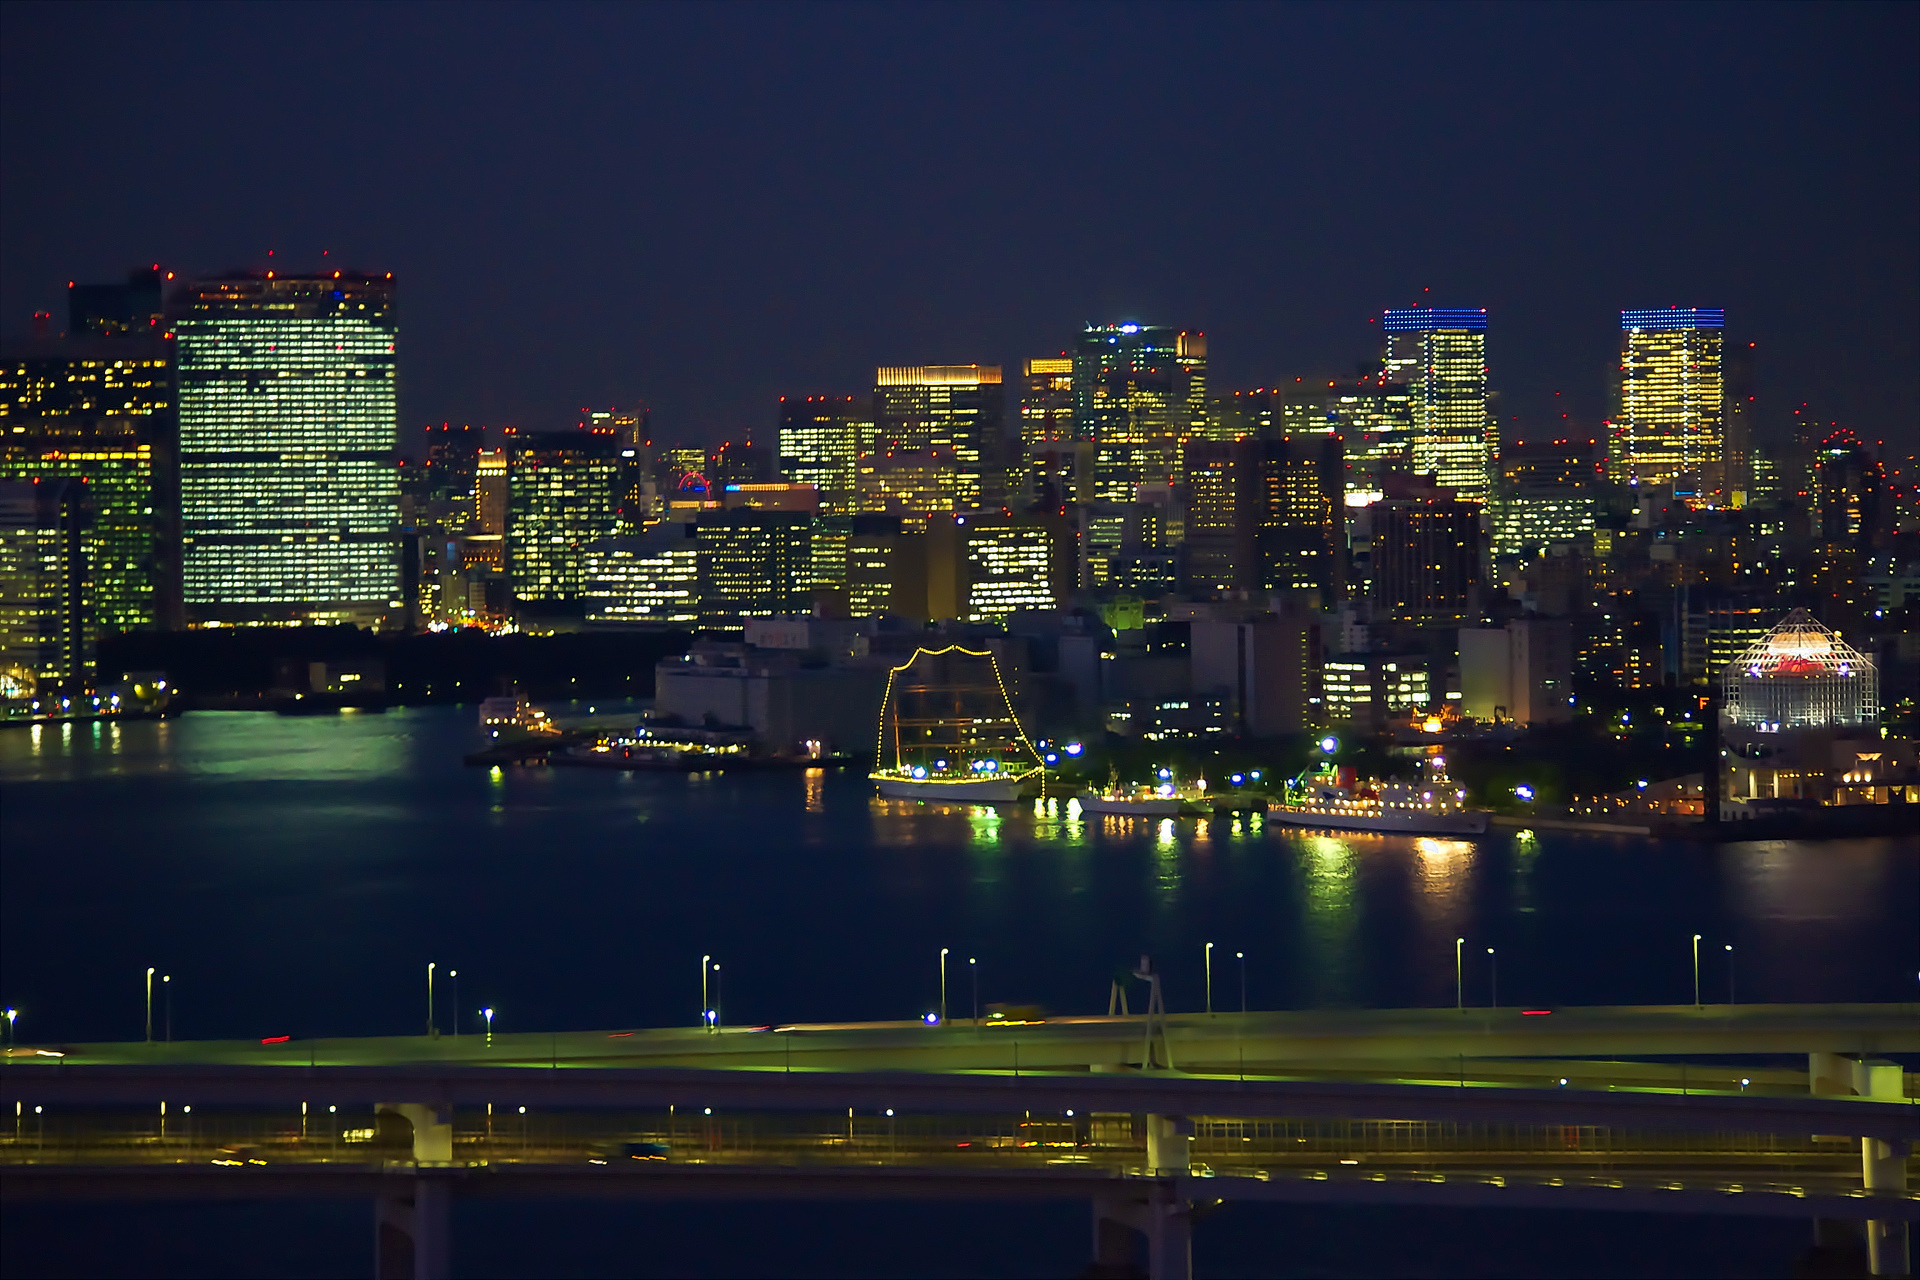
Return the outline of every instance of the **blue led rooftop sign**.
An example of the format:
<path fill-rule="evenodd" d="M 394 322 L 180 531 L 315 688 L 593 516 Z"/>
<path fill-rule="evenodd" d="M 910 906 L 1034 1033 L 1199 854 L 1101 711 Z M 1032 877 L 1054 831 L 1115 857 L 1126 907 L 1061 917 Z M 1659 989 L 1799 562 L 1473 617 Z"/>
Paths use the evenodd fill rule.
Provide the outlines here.
<path fill-rule="evenodd" d="M 1389 309 L 1384 313 L 1383 328 L 1386 332 L 1406 332 L 1428 330 L 1457 330 L 1484 331 L 1486 327 L 1486 309 L 1451 309 L 1421 308 L 1417 309 Z"/>
<path fill-rule="evenodd" d="M 1623 330 L 1670 330 L 1700 328 L 1724 328 L 1724 309 L 1686 308 L 1668 308 L 1664 309 L 1629 309 L 1621 311 L 1621 325 Z"/>

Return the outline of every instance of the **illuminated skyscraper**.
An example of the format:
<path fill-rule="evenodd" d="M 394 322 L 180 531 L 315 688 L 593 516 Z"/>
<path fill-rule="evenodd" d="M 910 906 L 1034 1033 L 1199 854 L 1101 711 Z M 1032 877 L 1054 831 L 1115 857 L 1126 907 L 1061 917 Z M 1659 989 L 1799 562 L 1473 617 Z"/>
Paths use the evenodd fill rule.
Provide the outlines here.
<path fill-rule="evenodd" d="M 676 523 L 660 523 L 641 536 L 607 538 L 585 547 L 586 621 L 598 624 L 636 624 L 689 623 L 697 620 L 699 609 L 699 572 L 696 542 L 690 535 L 691 527 Z"/>
<path fill-rule="evenodd" d="M 1077 340 L 1074 356 L 1075 428 L 1099 446 L 1096 468 L 1097 498 L 1109 502 L 1131 502 L 1138 484 L 1176 482 L 1181 478 L 1183 441 L 1208 432 L 1205 335 L 1163 327 L 1123 324 L 1088 327 Z"/>
<path fill-rule="evenodd" d="M 1490 494 L 1492 450 L 1486 343 L 1486 313 L 1484 309 L 1419 309 L 1387 309 L 1382 320 L 1387 342 L 1384 374 L 1386 383 L 1405 383 L 1411 392 L 1411 463 L 1414 473 L 1435 475 L 1439 484 L 1453 489 L 1461 501 L 1485 502 Z"/>
<path fill-rule="evenodd" d="M 1025 610 L 1052 611 L 1064 605 L 1076 577 L 1071 538 L 1063 522 L 1058 516 L 1037 518 L 968 518 L 955 531 L 965 561 L 960 570 L 965 583 L 960 612 L 966 622 L 1004 622 L 1009 614 Z"/>
<path fill-rule="evenodd" d="M 948 365 L 940 366 L 882 367 L 877 370 L 873 405 L 875 440 L 872 453 L 917 453 L 940 459 L 955 473 L 951 510 L 970 510 L 987 503 L 997 506 L 1005 499 L 1006 450 L 1002 372 L 999 366 Z"/>
<path fill-rule="evenodd" d="M 1445 625 L 1473 618 L 1480 611 L 1481 556 L 1480 504 L 1459 501 L 1449 488 L 1433 486 L 1430 477 L 1388 476 L 1383 499 L 1366 508 L 1371 531 L 1372 565 L 1371 594 L 1375 620 L 1425 626 Z"/>
<path fill-rule="evenodd" d="M 475 524 L 478 534 L 503 537 L 506 531 L 509 500 L 509 468 L 507 452 L 504 448 L 483 448 L 477 450 L 475 465 Z"/>
<path fill-rule="evenodd" d="M 617 533 L 615 501 L 619 476 L 619 440 L 612 428 L 595 431 L 512 434 L 504 440 L 509 470 L 509 496 L 506 534 L 507 566 L 515 597 L 522 601 L 565 602 L 584 598 L 586 591 L 586 546 Z"/>
<path fill-rule="evenodd" d="M 86 482 L 78 478 L 41 478 L 30 480 L 0 480 L 0 700 L 28 701 L 54 693 L 77 693 L 92 682 L 95 631 L 85 536 L 89 507 Z"/>
<path fill-rule="evenodd" d="M 197 282 L 176 298 L 184 596 L 190 622 L 380 621 L 402 609 L 399 559 L 394 287 L 392 279 L 345 272 L 324 276 L 243 275 Z"/>
<path fill-rule="evenodd" d="M 104 632 L 179 626 L 177 494 L 172 343 L 141 333 L 135 336 L 29 340 L 0 357 L 0 479 L 84 478 L 93 511 L 86 537 L 97 624 Z"/>
<path fill-rule="evenodd" d="M 1535 557 L 1552 544 L 1586 542 L 1594 529 L 1602 467 L 1596 439 L 1563 439 L 1515 441 L 1502 451 L 1499 482 L 1493 505 L 1493 555 Z"/>
<path fill-rule="evenodd" d="M 696 531 L 699 598 L 698 615 L 703 622 L 725 625 L 747 617 L 808 613 L 810 608 L 811 542 L 812 517 L 799 513 L 737 509 L 707 513 L 698 520 Z"/>
<path fill-rule="evenodd" d="M 813 484 L 819 495 L 820 513 L 831 516 L 848 515 L 856 511 L 857 463 L 863 441 L 870 440 L 873 430 L 872 414 L 867 406 L 853 397 L 810 396 L 781 399 L 778 448 L 780 471 L 788 482 Z"/>
<path fill-rule="evenodd" d="M 1020 408 L 1020 435 L 1023 446 L 1030 452 L 1038 445 L 1067 443 L 1076 439 L 1073 381 L 1074 360 L 1063 352 L 1060 356 L 1026 360 Z"/>
<path fill-rule="evenodd" d="M 1673 485 L 1677 496 L 1709 502 L 1724 460 L 1725 388 L 1723 365 L 1724 310 L 1672 307 L 1664 310 L 1626 310 L 1621 313 L 1622 345 L 1619 414 L 1613 426 L 1610 466 L 1616 481 Z"/>
<path fill-rule="evenodd" d="M 1190 589 L 1197 593 L 1312 592 L 1324 606 L 1339 602 L 1345 595 L 1344 462 L 1340 437 L 1317 435 L 1231 442 L 1193 441 L 1186 448 L 1185 548 Z"/>

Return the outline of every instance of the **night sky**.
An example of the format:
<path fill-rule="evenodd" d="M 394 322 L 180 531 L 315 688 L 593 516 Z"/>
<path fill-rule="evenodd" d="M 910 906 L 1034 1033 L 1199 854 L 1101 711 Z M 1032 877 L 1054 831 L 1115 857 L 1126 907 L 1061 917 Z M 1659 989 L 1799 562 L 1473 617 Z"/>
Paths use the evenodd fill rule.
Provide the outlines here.
<path fill-rule="evenodd" d="M 580 406 L 648 401 L 659 441 L 769 436 L 778 395 L 868 389 L 877 363 L 1016 362 L 1060 349 L 1085 322 L 1132 319 L 1206 330 L 1216 390 L 1353 369 L 1376 352 L 1379 309 L 1418 302 L 1490 308 L 1490 357 L 1502 418 L 1592 426 L 1606 411 L 1621 306 L 1724 305 L 1732 340 L 1759 342 L 1761 387 L 1777 418 L 1798 401 L 1872 439 L 1911 440 L 1920 417 L 1920 6 L 968 5 L 35 5 L 0 5 L 0 318 L 17 334 L 37 308 L 63 316 L 66 280 L 105 281 L 153 261 L 182 272 L 320 263 L 394 272 L 401 285 L 403 420 L 564 425 Z"/>

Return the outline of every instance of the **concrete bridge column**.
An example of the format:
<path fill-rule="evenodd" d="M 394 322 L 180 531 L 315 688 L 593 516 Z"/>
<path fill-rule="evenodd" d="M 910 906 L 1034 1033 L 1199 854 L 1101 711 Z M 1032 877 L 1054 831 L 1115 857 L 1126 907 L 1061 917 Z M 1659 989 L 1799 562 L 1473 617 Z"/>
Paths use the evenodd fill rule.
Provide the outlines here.
<path fill-rule="evenodd" d="M 1096 1200 L 1093 1206 L 1093 1261 L 1082 1275 L 1088 1280 L 1130 1280 L 1144 1276 L 1148 1280 L 1192 1280 L 1192 1207 L 1178 1183 L 1170 1179 L 1154 1182 L 1144 1199 L 1115 1197 Z M 1138 1267 L 1136 1237 L 1145 1237 L 1147 1265 L 1144 1272 Z"/>
<path fill-rule="evenodd" d="M 1192 1206 L 1175 1184 L 1164 1182 L 1155 1186 L 1147 1208 L 1150 1219 L 1148 1235 L 1148 1275 L 1151 1280 L 1192 1280 Z"/>
<path fill-rule="evenodd" d="M 446 1174 L 393 1174 L 375 1202 L 375 1280 L 446 1280 L 450 1275 L 450 1212 L 452 1197 L 451 1181 Z"/>
<path fill-rule="evenodd" d="M 387 1113 L 403 1116 L 411 1124 L 413 1158 L 418 1165 L 442 1165 L 451 1163 L 453 1158 L 453 1132 L 451 1108 L 417 1103 L 381 1103 L 376 1106 L 376 1114 Z"/>
<path fill-rule="evenodd" d="M 1186 1175 L 1191 1171 L 1191 1147 L 1192 1123 L 1187 1117 L 1148 1114 L 1146 1130 L 1148 1172 L 1153 1176 Z"/>
<path fill-rule="evenodd" d="M 1869 1219 L 1866 1227 L 1869 1273 L 1877 1277 L 1905 1277 L 1911 1275 L 1909 1224 L 1901 1220 Z M 1906 1142 L 1862 1137 L 1863 1186 L 1870 1193 L 1902 1194 L 1907 1190 Z M 1854 1091 L 1865 1098 L 1898 1099 L 1904 1097 L 1904 1074 L 1900 1064 L 1880 1059 L 1865 1059 L 1852 1063 Z"/>

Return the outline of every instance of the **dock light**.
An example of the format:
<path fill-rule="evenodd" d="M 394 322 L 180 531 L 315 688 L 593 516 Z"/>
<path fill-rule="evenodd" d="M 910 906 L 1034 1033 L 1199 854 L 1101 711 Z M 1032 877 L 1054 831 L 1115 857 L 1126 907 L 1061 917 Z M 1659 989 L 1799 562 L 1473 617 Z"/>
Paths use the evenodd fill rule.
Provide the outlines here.
<path fill-rule="evenodd" d="M 1327 754 L 1331 754 L 1337 750 L 1339 745 L 1338 740 L 1332 736 L 1327 736 L 1320 740 L 1319 746 L 1321 751 Z"/>
<path fill-rule="evenodd" d="M 1234 785 L 1241 785 L 1245 777 L 1242 774 L 1232 774 L 1230 780 Z"/>
<path fill-rule="evenodd" d="M 1053 753 L 1048 753 L 1044 758 L 1046 763 L 1051 764 L 1057 763 L 1058 759 L 1057 755 Z"/>
<path fill-rule="evenodd" d="M 912 770 L 912 776 L 917 779 L 925 779 L 927 772 L 923 766 L 915 766 Z"/>
<path fill-rule="evenodd" d="M 923 1021 L 928 1025 L 936 1025 L 938 1022 L 938 1015 L 932 1012 L 929 1012 L 923 1015 Z"/>
<path fill-rule="evenodd" d="M 1169 769 L 1163 768 L 1158 771 L 1157 776 L 1163 780 L 1170 779 L 1172 775 Z"/>
<path fill-rule="evenodd" d="M 1083 745 L 1077 742 L 1073 742 L 1066 745 L 1064 749 L 1066 753 L 1071 756 L 1077 756 L 1081 754 L 1083 750 Z"/>
<path fill-rule="evenodd" d="M 943 770 L 949 767 L 949 762 L 943 759 L 935 761 L 935 767 Z"/>
<path fill-rule="evenodd" d="M 1643 790 L 1647 788 L 1649 784 L 1648 780 L 1642 779 L 1637 782 L 1637 788 Z"/>
<path fill-rule="evenodd" d="M 1257 781 L 1261 779 L 1262 775 L 1261 771 L 1253 771 L 1250 776 Z"/>
<path fill-rule="evenodd" d="M 1531 801 L 1534 797 L 1534 791 L 1530 786 L 1523 784 L 1514 788 L 1515 795 L 1522 800 Z"/>

